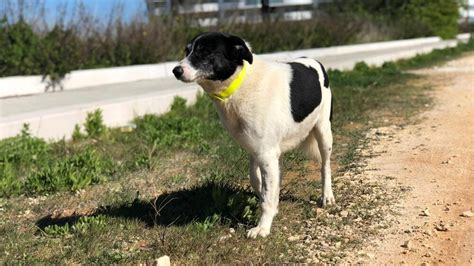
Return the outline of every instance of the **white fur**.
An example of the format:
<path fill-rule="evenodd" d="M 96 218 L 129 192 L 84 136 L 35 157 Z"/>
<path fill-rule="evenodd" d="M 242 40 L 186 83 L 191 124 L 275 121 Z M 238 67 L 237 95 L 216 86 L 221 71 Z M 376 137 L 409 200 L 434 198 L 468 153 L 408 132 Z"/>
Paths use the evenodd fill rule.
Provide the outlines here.
<path fill-rule="evenodd" d="M 291 113 L 290 96 L 291 68 L 289 64 L 265 61 L 254 55 L 253 63 L 249 65 L 245 78 L 239 89 L 228 99 L 224 102 L 213 100 L 224 126 L 243 148 L 251 154 L 250 169 L 250 182 L 257 195 L 259 195 L 263 212 L 258 225 L 248 231 L 248 237 L 254 238 L 258 236 L 264 237 L 269 234 L 273 219 L 278 211 L 281 172 L 279 168 L 279 159 L 281 154 L 300 145 L 312 158 L 317 160 L 321 154 L 322 167 L 321 171 L 323 187 L 322 192 L 322 206 L 335 203 L 331 183 L 330 157 L 332 148 L 332 138 L 330 118 L 331 98 L 331 90 L 324 87 L 324 74 L 317 60 L 301 58 L 294 61 L 315 69 L 319 76 L 322 93 L 321 104 L 301 122 L 295 122 Z M 225 89 L 240 71 L 239 67 L 234 74 L 228 80 L 220 82 L 196 79 L 206 92 L 213 93 Z"/>
<path fill-rule="evenodd" d="M 288 64 L 264 61 L 254 55 L 254 61 L 249 67 L 241 87 L 228 99 L 224 102 L 214 100 L 214 104 L 218 110 L 221 121 L 229 133 L 251 154 L 250 169 L 250 183 L 257 194 L 261 198 L 262 216 L 257 226 L 248 231 L 248 237 L 254 238 L 258 236 L 264 237 L 269 234 L 273 219 L 278 212 L 278 206 L 280 187 L 280 178 L 279 159 L 281 154 L 301 144 L 302 147 L 311 158 L 322 161 L 321 173 L 323 186 L 322 201 L 323 206 L 335 203 L 331 182 L 331 175 L 330 160 L 332 145 L 331 123 L 329 119 L 331 107 L 331 90 L 324 87 L 324 74 L 318 62 L 312 59 L 298 59 L 294 61 L 313 68 L 318 72 L 322 93 L 321 104 L 300 123 L 295 122 L 291 114 L 290 95 L 291 68 Z M 234 75 L 224 82 L 217 82 L 202 80 L 196 81 L 202 86 L 204 90 L 210 93 L 222 90 L 232 81 L 240 70 L 239 67 Z"/>

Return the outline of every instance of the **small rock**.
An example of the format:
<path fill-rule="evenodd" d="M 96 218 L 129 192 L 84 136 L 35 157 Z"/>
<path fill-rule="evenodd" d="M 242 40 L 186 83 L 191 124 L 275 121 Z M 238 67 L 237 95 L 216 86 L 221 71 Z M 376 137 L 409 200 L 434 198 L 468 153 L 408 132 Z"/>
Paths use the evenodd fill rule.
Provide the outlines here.
<path fill-rule="evenodd" d="M 317 208 L 316 210 L 316 214 L 317 216 L 321 215 L 326 212 L 325 209 L 321 208 Z"/>
<path fill-rule="evenodd" d="M 231 228 L 230 227 L 229 232 L 230 234 L 234 234 L 235 233 L 235 229 Z"/>
<path fill-rule="evenodd" d="M 155 259 L 155 265 L 158 266 L 170 266 L 170 260 L 169 256 L 165 256 L 167 255 L 163 256 L 157 259 Z"/>
<path fill-rule="evenodd" d="M 439 224 L 437 225 L 436 225 L 435 229 L 438 231 L 448 231 L 448 228 L 443 224 Z"/>
<path fill-rule="evenodd" d="M 406 241 L 400 246 L 407 249 L 409 249 L 413 248 L 413 243 L 409 240 Z"/>
<path fill-rule="evenodd" d="M 298 236 L 290 236 L 289 238 L 288 236 L 288 241 L 293 242 L 298 240 L 301 238 Z"/>
<path fill-rule="evenodd" d="M 429 264 L 425 262 L 424 262 L 419 265 L 421 266 L 428 266 Z"/>
<path fill-rule="evenodd" d="M 348 215 L 349 214 L 348 211 L 341 211 L 340 214 L 341 217 L 346 218 Z"/>
<path fill-rule="evenodd" d="M 474 213 L 470 211 L 465 211 L 459 216 L 466 217 L 473 217 L 474 215 Z"/>
<path fill-rule="evenodd" d="M 428 208 L 426 208 L 418 215 L 423 216 L 427 217 L 430 216 L 430 212 L 429 212 Z"/>
<path fill-rule="evenodd" d="M 232 238 L 232 234 L 229 234 L 219 237 L 218 241 L 219 240 L 221 242 L 222 242 L 228 239 Z"/>

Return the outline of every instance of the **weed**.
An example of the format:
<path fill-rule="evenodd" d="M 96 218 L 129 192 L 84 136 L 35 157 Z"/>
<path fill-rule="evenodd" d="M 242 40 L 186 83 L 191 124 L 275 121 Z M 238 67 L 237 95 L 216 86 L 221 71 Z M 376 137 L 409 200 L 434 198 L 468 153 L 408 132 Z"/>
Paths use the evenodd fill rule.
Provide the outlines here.
<path fill-rule="evenodd" d="M 423 54 L 419 54 L 412 58 L 408 59 L 399 60 L 397 63 L 401 68 L 405 69 L 409 69 L 425 67 L 431 66 L 444 61 L 460 56 L 463 52 L 470 51 L 474 51 L 474 39 L 472 36 L 467 43 L 459 43 L 456 47 L 441 49 L 434 49 L 431 53 Z"/>
<path fill-rule="evenodd" d="M 84 136 L 82 132 L 81 133 L 81 129 L 80 125 L 76 124 L 73 131 L 72 136 L 72 140 L 74 141 L 78 141 L 84 138 Z"/>
<path fill-rule="evenodd" d="M 92 229 L 100 229 L 106 226 L 107 218 L 102 215 L 93 216 L 89 217 L 88 216 L 80 217 L 76 223 L 72 224 L 66 223 L 63 225 L 58 225 L 54 224 L 54 225 L 47 226 L 42 230 L 45 235 L 54 237 L 63 236 L 71 234 L 85 234 Z"/>
<path fill-rule="evenodd" d="M 12 138 L 6 139 L 0 142 L 0 160 L 14 164 L 24 164 L 38 161 L 48 152 L 50 148 L 46 142 L 42 139 L 31 136 L 30 130 L 28 124 L 24 124 L 22 129 L 20 135 Z"/>
<path fill-rule="evenodd" d="M 25 183 L 25 187 L 27 191 L 38 193 L 39 192 L 52 192 L 65 189 L 76 190 L 80 189 L 92 184 L 107 180 L 113 171 L 112 169 L 113 163 L 98 156 L 95 151 L 90 148 L 87 148 L 83 151 L 61 160 L 56 161 L 30 174 Z"/>
<path fill-rule="evenodd" d="M 199 232 L 206 232 L 213 228 L 219 224 L 221 220 L 221 216 L 217 214 L 213 214 L 212 216 L 205 218 L 205 220 L 201 222 L 194 222 L 193 225 L 194 230 L 198 231 Z"/>
<path fill-rule="evenodd" d="M 87 114 L 86 120 L 84 124 L 85 130 L 87 134 L 88 137 L 95 138 L 101 137 L 107 130 L 107 129 L 103 122 L 102 112 L 99 108 L 93 112 Z"/>
<path fill-rule="evenodd" d="M 8 162 L 3 162 L 1 163 L 0 164 L 0 197 L 3 197 L 12 194 L 16 194 L 20 193 L 22 189 L 22 185 L 21 183 L 17 178 L 15 174 L 14 168 L 12 164 Z"/>

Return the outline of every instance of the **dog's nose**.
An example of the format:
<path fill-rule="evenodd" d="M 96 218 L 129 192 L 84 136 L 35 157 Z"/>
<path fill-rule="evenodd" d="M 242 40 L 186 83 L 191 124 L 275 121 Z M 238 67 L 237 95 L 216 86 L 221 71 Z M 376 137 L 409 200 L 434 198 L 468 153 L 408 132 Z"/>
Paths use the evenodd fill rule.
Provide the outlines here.
<path fill-rule="evenodd" d="M 177 79 L 181 78 L 181 76 L 182 76 L 184 72 L 182 67 L 181 66 L 177 66 L 173 69 L 173 73 Z"/>

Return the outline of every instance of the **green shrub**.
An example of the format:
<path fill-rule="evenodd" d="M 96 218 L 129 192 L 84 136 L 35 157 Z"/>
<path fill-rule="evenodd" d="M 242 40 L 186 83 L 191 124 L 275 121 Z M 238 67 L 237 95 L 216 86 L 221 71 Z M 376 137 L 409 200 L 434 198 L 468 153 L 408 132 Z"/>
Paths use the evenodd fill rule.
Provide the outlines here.
<path fill-rule="evenodd" d="M 96 18 L 88 13 L 87 9 L 80 9 L 71 17 L 76 23 L 66 23 L 62 20 L 48 28 L 29 24 L 23 20 L 12 22 L 19 15 L 11 14 L 0 22 L 0 76 L 41 74 L 49 77 L 49 87 L 59 85 L 62 78 L 71 70 L 153 63 L 177 59 L 183 57 L 183 46 L 196 34 L 207 31 L 222 31 L 241 36 L 249 42 L 257 54 L 278 51 L 332 46 L 354 43 L 426 36 L 436 34 L 444 38 L 453 37 L 457 31 L 457 23 L 458 13 L 456 0 L 395 0 L 347 1 L 337 0 L 330 4 L 320 6 L 317 17 L 304 21 L 284 21 L 276 16 L 275 20 L 258 23 L 220 23 L 214 26 L 205 27 L 197 25 L 195 18 L 177 16 L 165 17 L 155 17 L 148 20 L 135 19 L 125 22 L 118 13 L 105 25 L 99 25 Z"/>
<path fill-rule="evenodd" d="M 406 8 L 407 19 L 413 21 L 419 22 L 429 30 L 430 34 L 436 35 L 446 39 L 455 37 L 458 31 L 459 8 L 457 0 L 432 0 L 428 1 L 424 0 L 410 0 Z"/>
<path fill-rule="evenodd" d="M 82 134 L 80 125 L 76 124 L 73 131 L 72 135 L 72 139 L 73 141 L 77 141 L 83 139 L 84 137 L 84 135 Z"/>
<path fill-rule="evenodd" d="M 79 38 L 79 34 L 72 29 L 66 29 L 61 25 L 55 25 L 52 30 L 47 33 L 45 37 L 41 41 L 41 50 L 42 48 L 40 63 L 41 64 L 40 68 L 41 74 L 50 79 L 48 87 L 55 87 L 60 84 L 61 80 L 65 77 L 65 75 L 73 70 L 82 68 L 81 60 L 82 60 L 81 54 L 82 44 Z"/>
<path fill-rule="evenodd" d="M 88 136 L 88 137 L 95 138 L 101 137 L 107 130 L 107 128 L 104 123 L 103 121 L 102 112 L 99 108 L 93 112 L 87 114 L 86 120 L 84 124 L 85 130 Z"/>
<path fill-rule="evenodd" d="M 190 111 L 186 107 L 186 101 L 182 98 L 176 97 L 172 105 L 170 111 L 162 116 L 151 115 L 147 114 L 141 118 L 137 118 L 135 122 L 137 126 L 137 133 L 151 144 L 155 143 L 160 147 L 171 147 L 176 148 L 189 147 L 199 142 L 202 138 L 207 126 L 205 122 L 197 117 L 191 117 L 186 114 Z"/>
<path fill-rule="evenodd" d="M 25 183 L 26 190 L 34 193 L 43 192 L 52 192 L 67 189 L 74 191 L 99 182 L 107 180 L 113 171 L 113 163 L 107 159 L 100 157 L 92 148 L 86 148 L 84 151 L 78 152 L 63 159 L 59 159 L 41 167 L 41 168 L 31 173 L 28 177 Z"/>
<path fill-rule="evenodd" d="M 0 23 L 0 76 L 30 75 L 35 74 L 39 74 L 40 64 L 41 61 L 40 56 L 42 52 L 40 48 L 41 41 L 39 36 L 33 30 L 31 26 L 22 20 L 19 21 L 11 25 L 7 24 L 5 17 Z"/>
<path fill-rule="evenodd" d="M 0 162 L 0 197 L 4 197 L 10 195 L 15 195 L 21 192 L 22 186 L 21 182 L 20 181 L 17 177 L 16 175 L 16 171 L 14 169 L 12 164 L 8 162 Z"/>
<path fill-rule="evenodd" d="M 0 162 L 6 162 L 19 165 L 24 164 L 29 164 L 37 162 L 47 153 L 50 149 L 49 145 L 42 139 L 31 136 L 30 130 L 28 124 L 24 124 L 23 128 L 18 136 L 13 137 L 5 139 L 0 141 Z"/>
<path fill-rule="evenodd" d="M 54 224 L 54 225 L 47 226 L 43 229 L 43 233 L 48 236 L 55 237 L 64 236 L 72 234 L 85 234 L 92 230 L 104 228 L 107 223 L 107 217 L 103 215 L 99 215 L 95 216 L 88 216 L 80 217 L 76 222 L 71 225 L 70 223 L 66 223 L 63 225 L 58 225 Z"/>

